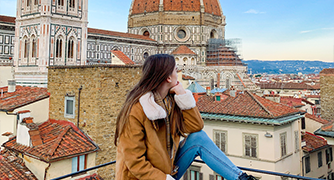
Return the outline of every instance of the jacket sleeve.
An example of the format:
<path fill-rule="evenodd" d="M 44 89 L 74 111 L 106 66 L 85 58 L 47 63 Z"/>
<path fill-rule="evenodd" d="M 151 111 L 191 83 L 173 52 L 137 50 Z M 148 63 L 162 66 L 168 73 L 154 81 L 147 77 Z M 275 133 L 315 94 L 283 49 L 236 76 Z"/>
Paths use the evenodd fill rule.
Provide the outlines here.
<path fill-rule="evenodd" d="M 130 114 L 128 121 L 124 127 L 123 131 L 120 136 L 118 145 L 121 150 L 122 155 L 124 159 L 125 166 L 128 168 L 132 175 L 138 179 L 155 180 L 165 180 L 167 176 L 164 172 L 152 166 L 152 164 L 148 161 L 146 159 L 145 131 L 143 126 L 136 116 Z"/>
<path fill-rule="evenodd" d="M 187 89 L 186 88 L 186 93 L 181 95 L 176 95 L 174 96 L 176 104 L 179 106 L 182 111 L 183 116 L 185 125 L 185 129 L 188 131 L 185 133 L 191 133 L 199 131 L 204 128 L 204 123 L 201 116 L 199 111 L 196 105 L 196 102 L 191 92 Z"/>

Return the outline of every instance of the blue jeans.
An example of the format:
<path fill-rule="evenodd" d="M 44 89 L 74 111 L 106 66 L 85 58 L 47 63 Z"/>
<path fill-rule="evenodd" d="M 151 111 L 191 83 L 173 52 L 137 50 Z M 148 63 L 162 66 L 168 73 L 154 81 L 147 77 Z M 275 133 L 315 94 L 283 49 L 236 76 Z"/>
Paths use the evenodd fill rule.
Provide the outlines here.
<path fill-rule="evenodd" d="M 174 164 L 179 167 L 178 173 L 174 175 L 174 179 L 180 179 L 197 156 L 200 156 L 203 161 L 214 171 L 228 180 L 237 180 L 242 173 L 242 171 L 233 164 L 228 158 L 214 143 L 207 135 L 203 130 L 195 133 L 191 133 L 185 140 L 185 144 L 183 141 L 180 144 L 180 146 L 175 158 Z"/>

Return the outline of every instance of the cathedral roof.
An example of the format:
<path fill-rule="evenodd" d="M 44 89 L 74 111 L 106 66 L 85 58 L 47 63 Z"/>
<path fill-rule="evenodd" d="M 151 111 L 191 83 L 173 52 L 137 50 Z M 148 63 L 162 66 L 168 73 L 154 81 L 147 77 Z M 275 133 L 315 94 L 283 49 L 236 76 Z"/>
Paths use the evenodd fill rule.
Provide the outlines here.
<path fill-rule="evenodd" d="M 8 23 L 15 24 L 15 19 L 17 18 L 9 16 L 0 15 L 0 22 Z"/>
<path fill-rule="evenodd" d="M 204 8 L 204 12 L 207 13 L 219 16 L 221 16 L 221 10 L 220 5 L 218 0 L 202 0 L 204 1 L 198 0 L 163 0 L 162 5 L 163 5 L 163 9 L 164 11 L 187 12 L 200 12 L 202 5 Z M 158 12 L 159 10 L 159 6 L 160 0 L 133 0 L 132 3 L 132 8 L 131 6 L 132 11 L 130 11 L 130 15 L 147 13 L 154 12 Z M 203 4 L 200 3 L 202 2 Z"/>
<path fill-rule="evenodd" d="M 171 54 L 173 55 L 177 55 L 182 54 L 182 55 L 187 54 L 192 55 L 196 55 L 196 53 L 195 53 L 190 49 L 186 46 L 184 45 L 182 45 L 180 46 L 174 50 Z"/>
<path fill-rule="evenodd" d="M 150 38 L 146 36 L 133 34 L 128 33 L 118 32 L 106 30 L 90 28 L 88 28 L 88 33 L 91 34 L 107 35 L 112 36 L 128 38 L 138 39 L 151 41 L 155 41 L 155 40 Z"/>

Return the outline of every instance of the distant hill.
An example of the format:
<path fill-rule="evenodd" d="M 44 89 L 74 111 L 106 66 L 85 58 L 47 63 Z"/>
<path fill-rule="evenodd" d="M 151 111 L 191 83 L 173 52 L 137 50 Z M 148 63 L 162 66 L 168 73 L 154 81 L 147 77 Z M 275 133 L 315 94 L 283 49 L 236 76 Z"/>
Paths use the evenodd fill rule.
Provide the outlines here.
<path fill-rule="evenodd" d="M 334 68 L 334 64 L 333 62 L 313 61 L 293 60 L 273 61 L 251 60 L 244 60 L 243 62 L 247 64 L 248 64 L 248 72 L 249 74 L 251 69 L 253 75 L 254 74 L 262 73 L 273 74 L 296 74 L 300 72 L 304 74 L 318 74 L 322 69 L 327 68 Z"/>

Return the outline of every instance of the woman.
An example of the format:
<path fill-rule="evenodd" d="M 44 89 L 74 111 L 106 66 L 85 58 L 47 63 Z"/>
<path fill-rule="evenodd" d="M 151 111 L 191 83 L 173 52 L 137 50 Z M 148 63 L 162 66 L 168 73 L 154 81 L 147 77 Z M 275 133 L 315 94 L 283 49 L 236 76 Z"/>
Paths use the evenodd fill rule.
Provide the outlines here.
<path fill-rule="evenodd" d="M 185 90 L 177 80 L 177 69 L 173 56 L 165 54 L 150 55 L 144 63 L 141 78 L 138 83 L 128 94 L 125 102 L 117 118 L 115 138 L 115 145 L 117 146 L 116 171 L 116 179 L 121 180 L 132 179 L 172 180 L 181 178 L 196 156 L 199 155 L 208 166 L 228 180 L 245 179 L 251 179 L 233 164 L 218 148 L 211 140 L 202 129 L 204 124 L 196 105 L 194 98 L 189 90 Z M 186 138 L 179 144 L 181 136 Z"/>

